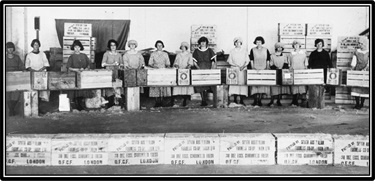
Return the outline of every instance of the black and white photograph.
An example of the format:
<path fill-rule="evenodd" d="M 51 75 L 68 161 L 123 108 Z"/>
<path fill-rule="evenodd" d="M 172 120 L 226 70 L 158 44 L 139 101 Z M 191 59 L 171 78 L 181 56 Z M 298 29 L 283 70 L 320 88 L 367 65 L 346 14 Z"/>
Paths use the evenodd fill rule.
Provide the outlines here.
<path fill-rule="evenodd" d="M 234 178 L 317 178 L 374 179 L 372 173 L 372 69 L 372 2 L 332 4 L 123 4 L 105 4 L 101 2 L 89 4 L 23 4 L 2 1 L 3 17 L 3 148 L 2 179 L 75 178 L 95 179 L 136 178 L 152 179 L 158 177 L 227 179 Z"/>

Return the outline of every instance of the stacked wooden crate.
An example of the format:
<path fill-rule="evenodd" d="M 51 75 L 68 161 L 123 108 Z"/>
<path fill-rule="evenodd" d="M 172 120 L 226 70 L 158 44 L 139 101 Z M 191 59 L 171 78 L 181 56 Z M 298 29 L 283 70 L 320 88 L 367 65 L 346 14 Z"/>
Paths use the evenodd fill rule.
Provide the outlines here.
<path fill-rule="evenodd" d="M 284 53 L 289 53 L 294 50 L 292 44 L 294 40 L 297 40 L 301 42 L 301 49 L 305 49 L 306 47 L 305 42 L 306 44 L 306 36 L 305 38 L 306 32 L 306 25 L 302 23 L 279 23 L 278 26 L 278 41 L 284 44 Z"/>
<path fill-rule="evenodd" d="M 64 26 L 63 48 L 63 58 L 62 71 L 66 71 L 66 64 L 69 58 L 74 52 L 75 51 L 71 50 L 71 45 L 73 44 L 74 40 L 79 40 L 85 49 L 80 52 L 83 53 L 87 55 L 91 62 L 92 63 L 96 62 L 95 61 L 96 37 L 92 37 L 92 31 L 91 24 L 81 23 L 65 23 Z"/>
<path fill-rule="evenodd" d="M 214 50 L 214 52 L 216 52 L 217 46 L 217 41 L 216 30 L 217 26 L 215 25 L 192 25 L 191 28 L 191 50 L 193 53 L 194 49 L 195 49 L 199 47 L 199 46 L 198 42 L 199 38 L 203 36 L 207 38 L 209 42 L 208 47 Z"/>
<path fill-rule="evenodd" d="M 347 70 L 350 70 L 351 68 L 350 64 L 353 56 L 353 52 L 358 48 L 358 44 L 359 36 L 339 36 L 338 38 L 337 51 L 337 62 L 336 64 L 338 69 L 342 70 L 342 84 L 346 84 L 346 80 Z M 344 87 L 337 87 L 336 90 L 335 99 L 335 103 L 338 104 L 353 104 L 355 103 L 354 99 L 350 96 L 350 91 L 348 88 Z"/>

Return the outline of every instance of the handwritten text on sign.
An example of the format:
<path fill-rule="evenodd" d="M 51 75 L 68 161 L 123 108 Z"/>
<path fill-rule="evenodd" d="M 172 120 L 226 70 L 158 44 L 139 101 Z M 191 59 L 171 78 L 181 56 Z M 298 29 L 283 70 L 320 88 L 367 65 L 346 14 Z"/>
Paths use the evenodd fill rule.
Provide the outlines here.
<path fill-rule="evenodd" d="M 64 36 L 92 36 L 92 24 L 82 23 L 64 23 Z"/>

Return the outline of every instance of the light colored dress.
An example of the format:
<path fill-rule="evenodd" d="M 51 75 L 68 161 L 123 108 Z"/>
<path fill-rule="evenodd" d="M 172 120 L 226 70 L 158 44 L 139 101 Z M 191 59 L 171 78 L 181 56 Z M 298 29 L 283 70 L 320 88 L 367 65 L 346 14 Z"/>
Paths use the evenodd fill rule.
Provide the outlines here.
<path fill-rule="evenodd" d="M 119 63 L 118 64 L 117 66 L 105 66 L 106 69 L 108 70 L 112 70 L 112 81 L 115 81 L 118 77 L 118 75 L 119 65 L 123 65 L 123 62 L 121 54 L 116 52 L 114 53 L 110 52 L 112 51 L 108 51 L 104 53 L 102 61 L 102 68 L 103 66 L 104 68 L 104 63 L 109 64 Z M 105 93 L 107 97 L 114 95 L 116 91 L 113 89 L 105 89 Z M 120 90 L 120 94 L 124 93 L 123 92 L 123 89 L 121 88 L 116 88 Z"/>
<path fill-rule="evenodd" d="M 229 56 L 227 61 L 231 66 L 232 69 L 234 69 L 238 70 L 238 79 L 240 86 L 234 85 L 230 85 L 229 88 L 229 95 L 234 95 L 232 94 L 248 96 L 248 86 L 244 84 L 246 84 L 246 80 L 245 76 L 248 63 L 249 65 L 250 60 L 246 49 L 241 47 L 241 49 L 239 49 L 235 48 L 230 51 Z M 245 66 L 244 70 L 240 71 L 240 66 Z"/>
<path fill-rule="evenodd" d="M 165 68 L 170 66 L 170 62 L 168 54 L 165 52 L 160 51 L 156 51 L 152 53 L 149 60 L 149 65 L 154 67 L 157 68 Z M 170 97 L 171 95 L 171 87 L 150 87 L 150 91 L 149 96 L 152 97 Z"/>
<path fill-rule="evenodd" d="M 292 68 L 295 70 L 301 70 L 306 69 L 308 65 L 308 61 L 305 53 L 303 50 L 299 50 L 297 53 L 295 50 L 289 54 L 290 66 Z M 307 92 L 307 90 L 306 86 L 294 85 L 292 86 L 291 87 L 291 93 L 294 94 L 302 94 Z"/>
<path fill-rule="evenodd" d="M 32 52 L 28 53 L 26 57 L 25 64 L 25 68 L 31 68 L 37 70 L 38 70 L 45 66 L 45 67 L 49 67 L 50 66 L 47 58 L 44 52 L 40 51 L 36 54 Z M 49 100 L 50 95 L 50 91 L 39 91 L 39 97 L 44 101 L 48 102 Z M 42 71 L 47 71 L 46 69 Z"/>
<path fill-rule="evenodd" d="M 364 51 L 357 49 L 358 50 L 354 52 L 354 57 L 353 55 L 351 66 L 354 67 L 354 70 L 359 71 L 363 70 L 366 71 L 370 71 L 367 69 L 365 69 L 367 65 L 369 62 L 369 52 L 368 50 Z M 360 97 L 369 98 L 369 88 L 356 87 L 352 87 L 351 90 L 351 96 L 356 96 Z"/>
<path fill-rule="evenodd" d="M 259 49 L 256 47 L 255 47 L 251 49 L 250 55 L 250 59 L 253 60 L 254 60 L 254 65 L 253 69 L 260 70 L 264 70 L 266 69 L 267 61 L 269 57 L 269 52 L 267 48 L 263 47 Z M 251 95 L 259 93 L 260 94 L 265 94 L 270 95 L 270 87 L 268 86 L 251 86 Z"/>
<path fill-rule="evenodd" d="M 145 61 L 144 58 L 140 52 L 136 51 L 127 51 L 123 56 L 123 60 L 125 68 L 126 67 L 130 67 L 130 69 L 140 69 L 145 65 Z M 140 87 L 140 93 L 144 93 L 144 87 Z"/>
<path fill-rule="evenodd" d="M 276 69 L 281 70 L 285 62 L 286 63 L 288 64 L 288 56 L 282 53 L 279 55 L 273 54 L 271 55 L 270 66 L 276 65 Z M 279 85 L 277 86 L 271 86 L 271 94 L 272 96 L 276 95 L 285 94 L 290 94 L 290 87 L 288 86 Z M 278 79 L 281 79 L 281 75 L 277 75 L 277 77 Z M 279 80 L 278 80 L 278 82 L 282 82 Z"/>
<path fill-rule="evenodd" d="M 177 54 L 174 64 L 179 66 L 179 69 L 187 69 L 188 65 L 193 66 L 193 61 L 192 54 L 189 52 L 185 52 L 187 53 L 181 53 Z M 185 87 L 173 87 L 173 95 L 190 95 L 194 94 L 194 90 L 193 86 L 187 86 Z"/>

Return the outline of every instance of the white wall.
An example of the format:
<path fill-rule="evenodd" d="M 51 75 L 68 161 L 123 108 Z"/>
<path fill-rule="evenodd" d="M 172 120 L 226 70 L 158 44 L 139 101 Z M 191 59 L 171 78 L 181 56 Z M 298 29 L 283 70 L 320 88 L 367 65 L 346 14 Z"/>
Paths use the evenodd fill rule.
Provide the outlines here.
<path fill-rule="evenodd" d="M 162 8 L 158 7 L 114 7 L 110 8 L 92 7 L 30 7 L 24 8 L 12 8 L 11 15 L 11 24 L 12 28 L 10 33 L 8 27 L 6 37 L 7 41 L 13 41 L 16 45 L 19 53 L 24 57 L 24 53 L 32 50 L 29 45 L 32 39 L 36 38 L 36 33 L 34 29 L 34 16 L 40 16 L 41 24 L 40 38 L 42 46 L 40 50 L 47 50 L 51 47 L 59 47 L 55 24 L 55 19 L 131 19 L 129 38 L 137 40 L 139 44 L 138 49 L 141 49 L 153 47 L 156 40 L 161 39 L 165 44 L 165 50 L 173 52 L 177 50 L 182 41 L 190 42 L 191 25 L 196 24 L 204 24 L 217 25 L 218 45 L 218 49 L 223 49 L 227 54 L 233 46 L 233 37 L 240 36 L 245 40 L 244 46 L 250 48 L 254 46 L 252 43 L 255 37 L 260 35 L 264 37 L 266 42 L 265 46 L 270 49 L 271 53 L 274 51 L 273 45 L 277 42 L 277 28 L 278 23 L 326 23 L 333 25 L 332 48 L 336 49 L 337 36 L 342 36 L 357 35 L 369 27 L 369 13 L 368 8 L 360 7 L 344 8 L 318 7 L 320 8 L 312 7 L 281 8 L 273 7 L 211 7 L 207 8 L 199 7 L 198 8 L 184 7 Z"/>

